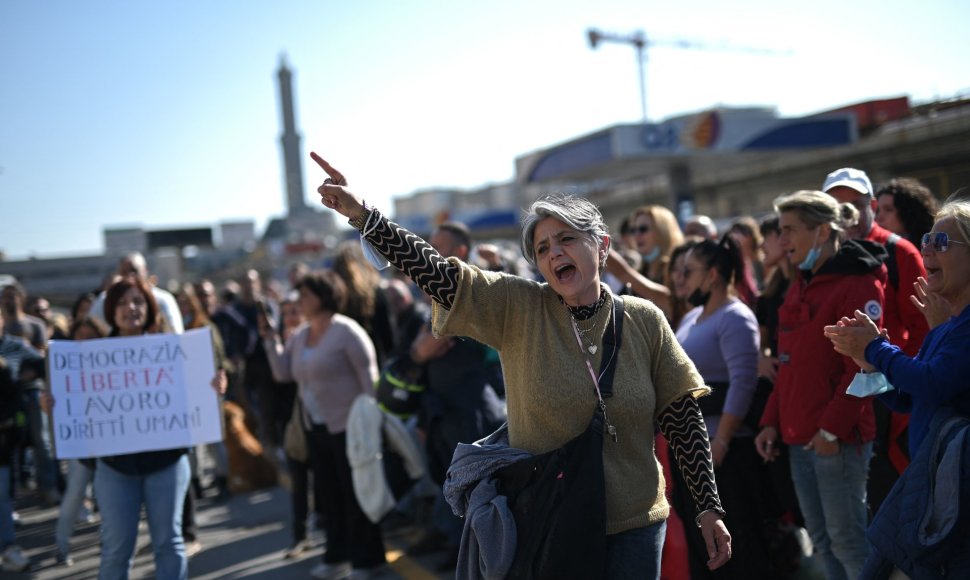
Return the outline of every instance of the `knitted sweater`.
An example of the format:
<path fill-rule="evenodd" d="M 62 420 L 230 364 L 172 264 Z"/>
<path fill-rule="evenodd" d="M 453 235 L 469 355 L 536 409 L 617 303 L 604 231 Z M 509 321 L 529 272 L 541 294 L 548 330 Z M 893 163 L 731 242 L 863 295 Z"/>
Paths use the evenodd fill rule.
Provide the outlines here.
<path fill-rule="evenodd" d="M 585 362 L 586 353 L 578 347 L 567 309 L 548 285 L 501 273 L 488 272 L 452 259 L 461 272 L 456 297 L 450 310 L 434 303 L 433 330 L 438 334 L 468 336 L 493 347 L 500 353 L 506 385 L 510 445 L 534 453 L 542 453 L 562 446 L 585 429 L 596 407 L 596 393 Z M 688 393 L 696 397 L 710 392 L 677 341 L 662 312 L 648 301 L 626 296 L 624 335 L 613 385 L 614 396 L 606 401 L 608 418 L 616 427 L 618 442 L 604 437 L 604 464 L 607 512 L 607 533 L 613 534 L 663 521 L 669 513 L 660 466 L 653 452 L 656 417 L 667 405 Z M 583 325 L 594 324 L 589 336 L 602 337 L 612 308 L 605 307 Z M 599 368 L 602 348 L 590 360 L 594 369 Z"/>

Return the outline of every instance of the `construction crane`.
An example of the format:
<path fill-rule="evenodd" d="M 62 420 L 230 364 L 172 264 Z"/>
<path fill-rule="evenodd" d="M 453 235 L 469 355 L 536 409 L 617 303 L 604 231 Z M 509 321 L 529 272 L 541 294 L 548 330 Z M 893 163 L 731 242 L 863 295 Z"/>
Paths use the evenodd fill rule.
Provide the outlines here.
<path fill-rule="evenodd" d="M 645 69 L 644 64 L 646 56 L 645 51 L 649 46 L 666 45 L 678 48 L 689 49 L 728 50 L 767 54 L 786 54 L 774 50 L 735 46 L 722 43 L 714 44 L 684 40 L 658 41 L 648 41 L 645 34 L 641 29 L 625 35 L 605 32 L 590 28 L 587 32 L 588 41 L 591 49 L 596 49 L 601 42 L 612 42 L 632 45 L 636 51 L 640 90 L 642 115 L 644 124 L 648 122 L 645 83 Z"/>

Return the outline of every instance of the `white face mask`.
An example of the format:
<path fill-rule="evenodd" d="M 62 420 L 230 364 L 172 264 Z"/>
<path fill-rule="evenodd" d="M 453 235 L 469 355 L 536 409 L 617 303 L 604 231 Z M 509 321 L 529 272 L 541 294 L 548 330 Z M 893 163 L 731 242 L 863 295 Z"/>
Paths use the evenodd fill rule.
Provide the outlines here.
<path fill-rule="evenodd" d="M 360 240 L 363 253 L 366 260 L 379 271 L 387 268 L 390 264 L 388 260 L 375 249 L 374 249 L 372 245 L 364 239 L 363 235 L 361 235 Z"/>
<path fill-rule="evenodd" d="M 883 374 L 878 372 L 864 373 L 857 373 L 847 388 L 846 393 L 853 396 L 862 398 L 882 394 L 894 390 L 894 388 L 887 380 Z"/>

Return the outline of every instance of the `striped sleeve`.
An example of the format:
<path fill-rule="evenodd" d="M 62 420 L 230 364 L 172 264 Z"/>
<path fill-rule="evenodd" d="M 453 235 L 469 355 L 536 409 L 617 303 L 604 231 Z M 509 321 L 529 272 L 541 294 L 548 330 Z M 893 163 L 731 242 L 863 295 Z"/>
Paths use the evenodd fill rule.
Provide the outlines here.
<path fill-rule="evenodd" d="M 360 221 L 368 224 L 365 239 L 369 243 L 392 264 L 410 278 L 429 296 L 444 307 L 450 309 L 455 299 L 460 272 L 459 267 L 451 263 L 434 249 L 427 241 L 388 219 L 375 209 L 369 209 L 370 215 Z"/>
<path fill-rule="evenodd" d="M 706 511 L 714 511 L 724 516 L 719 498 L 714 475 L 711 448 L 702 414 L 695 398 L 689 393 L 675 400 L 662 411 L 658 418 L 658 424 L 661 431 L 670 444 L 676 463 L 694 501 L 698 516 Z"/>

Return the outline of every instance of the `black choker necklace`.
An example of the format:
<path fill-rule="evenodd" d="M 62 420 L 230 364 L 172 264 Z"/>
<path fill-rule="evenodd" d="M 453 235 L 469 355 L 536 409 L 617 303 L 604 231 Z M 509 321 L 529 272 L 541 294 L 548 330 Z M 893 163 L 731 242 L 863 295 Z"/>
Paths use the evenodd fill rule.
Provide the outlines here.
<path fill-rule="evenodd" d="M 571 306 L 565 303 L 560 295 L 559 299 L 560 299 L 569 311 L 574 319 L 578 321 L 586 320 L 593 317 L 607 301 L 608 293 L 606 289 L 601 287 L 601 292 L 598 300 L 592 304 L 580 306 Z"/>

